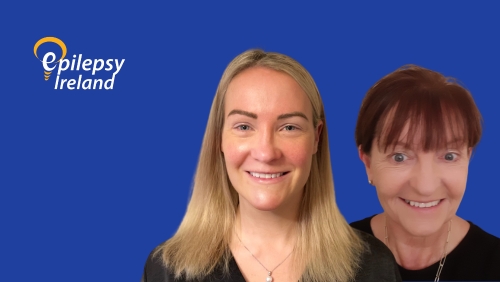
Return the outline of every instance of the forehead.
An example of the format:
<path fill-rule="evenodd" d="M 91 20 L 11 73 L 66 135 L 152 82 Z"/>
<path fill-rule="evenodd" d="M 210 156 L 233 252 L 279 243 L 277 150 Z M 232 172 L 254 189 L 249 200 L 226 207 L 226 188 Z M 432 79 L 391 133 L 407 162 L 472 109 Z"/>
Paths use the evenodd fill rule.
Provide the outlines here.
<path fill-rule="evenodd" d="M 264 67 L 252 67 L 236 75 L 229 84 L 225 96 L 225 109 L 226 113 L 234 109 L 238 109 L 257 113 L 273 113 L 277 115 L 292 111 L 300 111 L 309 116 L 312 116 L 312 106 L 306 94 L 298 83 L 289 74 Z"/>
<path fill-rule="evenodd" d="M 444 111 L 436 115 L 431 116 L 423 114 L 413 114 L 411 113 L 401 116 L 394 107 L 393 109 L 389 110 L 385 118 L 382 119 L 377 127 L 376 136 L 375 140 L 381 149 L 386 150 L 398 146 L 426 151 L 435 150 L 452 147 L 461 147 L 466 145 L 466 128 L 461 116 L 454 115 L 452 112 Z"/>

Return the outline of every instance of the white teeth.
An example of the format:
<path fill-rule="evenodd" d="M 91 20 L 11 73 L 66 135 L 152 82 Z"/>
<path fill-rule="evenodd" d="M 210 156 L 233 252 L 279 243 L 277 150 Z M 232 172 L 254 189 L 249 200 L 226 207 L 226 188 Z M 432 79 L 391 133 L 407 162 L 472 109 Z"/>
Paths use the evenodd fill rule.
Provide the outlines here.
<path fill-rule="evenodd" d="M 283 175 L 283 173 L 267 174 L 262 173 L 250 172 L 251 175 L 258 178 L 268 179 L 271 178 L 275 178 L 279 177 Z"/>
<path fill-rule="evenodd" d="M 438 200 L 430 202 L 425 203 L 413 201 L 407 200 L 405 200 L 406 203 L 414 207 L 425 208 L 427 208 L 432 207 L 437 205 L 442 200 Z"/>

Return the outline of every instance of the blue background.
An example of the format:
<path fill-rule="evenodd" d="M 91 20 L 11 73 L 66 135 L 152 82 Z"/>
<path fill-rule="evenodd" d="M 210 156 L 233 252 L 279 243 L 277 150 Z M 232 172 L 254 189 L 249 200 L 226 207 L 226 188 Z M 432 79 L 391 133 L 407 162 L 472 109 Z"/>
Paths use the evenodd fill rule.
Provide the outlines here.
<path fill-rule="evenodd" d="M 145 259 L 151 250 L 174 233 L 184 214 L 212 99 L 224 68 L 236 55 L 250 48 L 261 48 L 290 55 L 304 65 L 315 79 L 325 102 L 338 204 L 349 223 L 381 211 L 374 189 L 369 185 L 354 142 L 354 128 L 361 101 L 368 88 L 380 78 L 404 64 L 417 64 L 457 78 L 472 92 L 484 117 L 484 136 L 471 162 L 467 191 L 457 214 L 474 222 L 488 232 L 500 237 L 498 171 L 500 46 L 499 39 L 499 1 L 470 2 L 442 1 L 323 4 L 247 2 L 235 3 L 179 3 L 67 2 L 40 1 L 29 3 L 4 3 L 0 13 L 2 58 L 0 98 L 0 281 L 139 281 Z M 34 43 L 45 36 L 57 36 L 68 46 L 68 59 L 74 54 L 82 54 L 84 58 L 126 59 L 116 78 L 113 90 L 54 90 L 54 73 L 48 82 L 43 80 L 43 67 L 33 54 Z M 66 71 L 61 76 L 78 77 L 74 72 Z M 101 74 L 101 78 L 109 78 L 111 73 Z"/>

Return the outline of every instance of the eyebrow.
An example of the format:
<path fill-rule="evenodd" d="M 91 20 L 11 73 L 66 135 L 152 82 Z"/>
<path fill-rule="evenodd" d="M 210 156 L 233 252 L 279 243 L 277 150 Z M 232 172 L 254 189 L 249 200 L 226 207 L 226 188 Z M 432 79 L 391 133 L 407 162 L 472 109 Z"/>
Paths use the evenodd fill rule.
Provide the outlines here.
<path fill-rule="evenodd" d="M 291 113 L 283 114 L 278 116 L 278 120 L 281 119 L 286 119 L 292 117 L 301 117 L 308 121 L 308 119 L 305 114 L 304 114 L 301 112 L 293 112 Z"/>
<path fill-rule="evenodd" d="M 232 115 L 238 114 L 250 117 L 250 118 L 257 119 L 257 115 L 254 113 L 249 112 L 241 110 L 240 110 L 234 109 L 236 110 L 232 110 L 228 115 L 228 117 Z"/>
<path fill-rule="evenodd" d="M 306 115 L 301 112 L 290 112 L 292 113 L 288 113 L 279 115 L 277 119 L 279 120 L 281 119 L 285 119 L 293 117 L 301 117 L 308 121 L 308 119 Z M 228 115 L 229 116 L 233 115 L 238 114 L 250 117 L 250 118 L 257 119 L 257 114 L 246 111 L 235 109 L 236 110 L 232 110 Z"/>

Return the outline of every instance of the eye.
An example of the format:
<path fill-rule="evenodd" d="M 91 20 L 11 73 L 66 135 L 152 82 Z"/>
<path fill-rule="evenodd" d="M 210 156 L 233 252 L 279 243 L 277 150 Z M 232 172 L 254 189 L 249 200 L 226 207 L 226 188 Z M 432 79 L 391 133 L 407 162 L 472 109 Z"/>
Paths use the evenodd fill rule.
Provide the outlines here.
<path fill-rule="evenodd" d="M 250 130 L 250 126 L 243 124 L 241 125 L 236 126 L 237 129 L 242 131 L 246 131 Z"/>
<path fill-rule="evenodd" d="M 284 130 L 287 131 L 292 131 L 297 129 L 297 127 L 292 125 L 286 125 L 285 127 L 284 125 Z"/>
<path fill-rule="evenodd" d="M 396 154 L 392 155 L 392 159 L 397 162 L 400 163 L 406 160 L 407 158 L 408 157 L 401 153 L 394 153 Z"/>
<path fill-rule="evenodd" d="M 446 153 L 444 157 L 445 160 L 448 161 L 452 161 L 456 160 L 457 156 L 457 155 L 458 154 L 454 153 L 449 152 L 451 153 Z"/>

